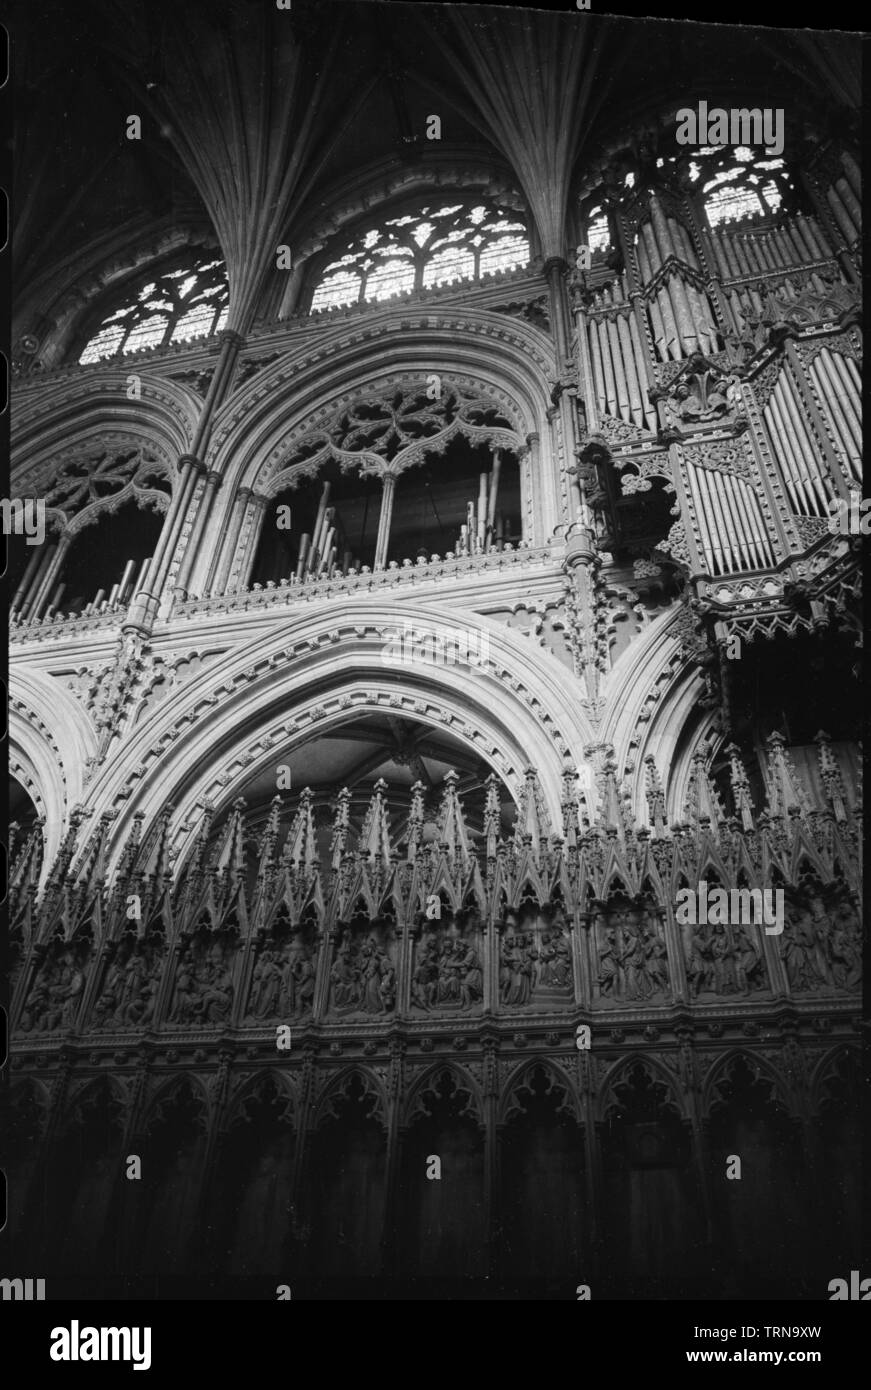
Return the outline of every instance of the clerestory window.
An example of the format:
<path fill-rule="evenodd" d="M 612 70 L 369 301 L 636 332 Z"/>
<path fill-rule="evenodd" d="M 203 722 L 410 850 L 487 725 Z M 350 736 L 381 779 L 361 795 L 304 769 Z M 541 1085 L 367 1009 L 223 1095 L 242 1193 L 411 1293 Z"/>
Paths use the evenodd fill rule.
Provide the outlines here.
<path fill-rule="evenodd" d="M 725 222 L 754 217 L 770 217 L 778 214 L 791 181 L 782 158 L 768 156 L 747 146 L 736 147 L 701 147 L 690 165 L 690 179 L 702 190 L 706 215 L 711 229 Z"/>
<path fill-rule="evenodd" d="M 430 204 L 414 213 L 396 216 L 358 233 L 347 243 L 342 254 L 325 266 L 310 306 L 315 311 L 384 300 L 396 295 L 463 281 L 473 281 L 492 273 L 526 266 L 531 256 L 526 225 L 516 212 L 478 201 Z"/>
<path fill-rule="evenodd" d="M 142 278 L 134 289 L 127 289 L 123 304 L 114 306 L 90 337 L 78 360 L 82 366 L 119 354 L 123 355 L 211 334 L 220 330 L 226 322 L 229 294 L 225 266 L 221 259 L 211 259 L 195 262 L 186 256 L 185 262 Z"/>

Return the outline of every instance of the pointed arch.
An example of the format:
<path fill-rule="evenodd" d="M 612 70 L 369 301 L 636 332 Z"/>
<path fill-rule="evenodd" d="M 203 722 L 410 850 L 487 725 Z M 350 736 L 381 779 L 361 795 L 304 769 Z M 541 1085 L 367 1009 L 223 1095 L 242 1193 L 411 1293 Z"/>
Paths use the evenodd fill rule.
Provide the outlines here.
<path fill-rule="evenodd" d="M 484 1129 L 484 1108 L 482 1090 L 470 1073 L 458 1062 L 448 1059 L 435 1063 L 413 1081 L 407 1091 L 402 1109 L 401 1126 L 408 1129 L 417 1120 L 428 1118 L 430 1110 L 427 1100 L 428 1096 L 434 1098 L 438 1096 L 438 1088 L 443 1080 L 451 1081 L 455 1087 L 451 1095 L 458 1100 L 464 1095 L 468 1098 L 463 1104 L 462 1116 L 472 1119 L 480 1130 Z"/>
<path fill-rule="evenodd" d="M 526 1112 L 519 1095 L 528 1085 L 537 1069 L 543 1071 L 550 1083 L 547 1094 L 562 1092 L 565 1097 L 558 1108 L 558 1113 L 570 1114 L 577 1124 L 584 1124 L 583 1108 L 577 1087 L 566 1071 L 550 1058 L 537 1057 L 523 1060 L 515 1066 L 506 1078 L 501 1088 L 497 1108 L 497 1125 L 504 1125 L 515 1115 L 521 1115 Z"/>

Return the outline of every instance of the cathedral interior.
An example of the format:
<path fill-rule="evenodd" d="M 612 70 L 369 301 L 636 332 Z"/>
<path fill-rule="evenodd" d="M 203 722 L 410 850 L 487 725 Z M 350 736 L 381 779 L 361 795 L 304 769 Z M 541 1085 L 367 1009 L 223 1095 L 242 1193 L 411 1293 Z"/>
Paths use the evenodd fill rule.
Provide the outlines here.
<path fill-rule="evenodd" d="M 71 33 L 49 0 L 17 10 L 11 496 L 44 504 L 45 540 L 9 535 L 10 697 L 9 1062 L 2 1156 L 10 1196 L 2 1262 L 46 1279 L 50 1296 L 166 1298 L 417 1297 L 656 1298 L 818 1298 L 858 1261 L 861 917 L 859 536 L 831 527 L 832 503 L 861 491 L 859 49 L 851 35 L 457 5 L 189 0 L 171 7 L 89 0 Z M 698 105 L 783 110 L 785 145 L 678 145 L 675 112 Z M 701 885 L 780 894 L 783 932 L 735 921 L 681 922 L 676 896 Z"/>

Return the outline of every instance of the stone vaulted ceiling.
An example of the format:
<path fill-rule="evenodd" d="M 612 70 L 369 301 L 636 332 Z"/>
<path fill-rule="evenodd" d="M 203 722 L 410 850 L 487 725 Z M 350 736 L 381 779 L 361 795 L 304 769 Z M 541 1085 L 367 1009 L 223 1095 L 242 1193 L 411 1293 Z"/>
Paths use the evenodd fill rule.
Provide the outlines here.
<path fill-rule="evenodd" d="M 791 36 L 731 28 L 726 63 L 722 59 L 723 26 L 626 21 L 571 11 L 531 17 L 531 11 L 452 5 L 295 2 L 288 11 L 261 3 L 195 0 L 176 6 L 104 0 L 71 16 L 56 0 L 29 0 L 13 22 L 17 78 L 14 219 L 16 300 L 39 307 L 53 281 L 71 283 L 120 244 L 181 227 L 218 240 L 232 283 L 229 327 L 248 328 L 278 243 L 303 239 L 348 191 L 412 167 L 432 170 L 482 162 L 512 183 L 531 209 L 543 256 L 563 254 L 567 208 L 580 178 L 614 153 L 626 129 L 697 95 L 717 100 L 758 85 L 768 103 L 790 99 L 793 108 L 813 109 L 813 88 L 838 88 L 842 104 L 857 85 L 856 59 L 847 36 Z M 125 121 L 131 113 L 142 117 L 142 140 L 125 139 Z M 442 140 L 425 139 L 429 114 L 442 118 Z"/>

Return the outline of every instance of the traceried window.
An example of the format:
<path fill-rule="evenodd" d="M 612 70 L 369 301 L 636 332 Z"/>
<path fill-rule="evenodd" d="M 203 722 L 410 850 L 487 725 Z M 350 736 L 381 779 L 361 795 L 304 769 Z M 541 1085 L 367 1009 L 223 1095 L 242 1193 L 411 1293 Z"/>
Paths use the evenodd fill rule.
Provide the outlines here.
<path fill-rule="evenodd" d="M 705 209 L 709 225 L 715 229 L 721 222 L 740 220 L 750 217 L 770 217 L 778 213 L 791 182 L 783 158 L 769 157 L 746 146 L 734 147 L 702 147 L 690 166 L 690 178 L 703 189 Z"/>
<path fill-rule="evenodd" d="M 397 216 L 356 235 L 340 257 L 327 264 L 313 297 L 311 308 L 316 311 L 387 299 L 395 295 L 462 281 L 476 280 L 487 274 L 521 267 L 529 261 L 530 251 L 526 225 L 517 213 L 478 201 L 448 204 L 431 204 L 411 214 Z"/>
<path fill-rule="evenodd" d="M 80 355 L 79 364 L 86 365 L 119 354 L 128 354 L 211 334 L 223 328 L 227 318 L 228 288 L 223 260 L 215 259 L 192 263 L 187 257 L 185 262 L 151 275 L 128 294 L 124 303 L 106 315 Z"/>
<path fill-rule="evenodd" d="M 707 146 L 695 150 L 688 170 L 690 183 L 695 192 L 701 192 L 708 223 L 712 229 L 727 221 L 775 217 L 780 211 L 786 194 L 795 185 L 783 158 L 770 156 L 761 148 L 755 150 L 747 146 Z M 657 168 L 674 165 L 677 161 L 673 157 L 656 159 Z"/>
<path fill-rule="evenodd" d="M 608 216 L 600 204 L 587 209 L 586 213 L 582 216 L 582 225 L 584 229 L 583 241 L 588 245 L 594 257 L 599 253 L 604 253 L 611 250 L 612 242 L 611 229 Z"/>

